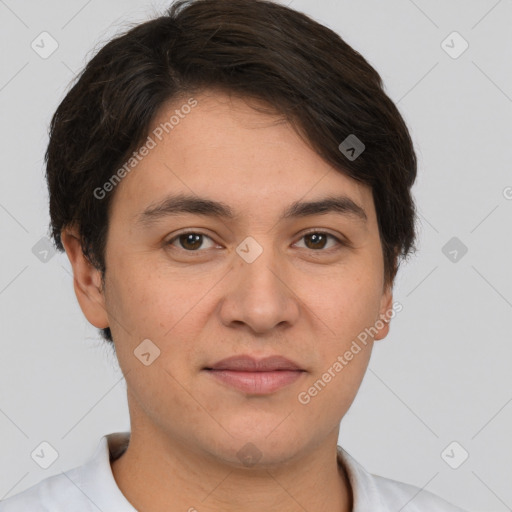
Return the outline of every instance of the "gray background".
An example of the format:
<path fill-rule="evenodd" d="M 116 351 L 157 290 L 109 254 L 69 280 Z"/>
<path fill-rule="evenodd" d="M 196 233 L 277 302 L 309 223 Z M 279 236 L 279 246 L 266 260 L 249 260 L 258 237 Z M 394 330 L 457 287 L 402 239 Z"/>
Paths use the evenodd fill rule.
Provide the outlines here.
<path fill-rule="evenodd" d="M 414 190 L 420 214 L 419 253 L 399 271 L 394 298 L 403 304 L 403 311 L 395 317 L 389 337 L 377 343 L 359 395 L 342 423 L 340 442 L 369 471 L 430 490 L 471 511 L 499 512 L 512 510 L 512 355 L 510 328 L 512 308 L 511 238 L 512 189 L 511 156 L 512 141 L 512 1 L 370 0 L 353 1 L 295 0 L 290 5 L 334 29 L 381 73 L 389 95 L 398 105 L 411 130 L 419 158 L 419 178 Z M 72 77 L 101 45 L 129 23 L 150 18 L 170 2 L 74 0 L 69 2 L 0 0 L 1 55 L 0 92 L 2 156 L 0 194 L 1 247 L 0 286 L 1 347 L 0 372 L 0 498 L 17 493 L 46 477 L 85 462 L 104 433 L 129 429 L 124 381 L 111 352 L 83 316 L 75 299 L 69 265 L 65 255 L 44 253 L 48 222 L 46 185 L 43 176 L 43 156 L 47 141 L 47 126 Z M 59 458 L 45 471 L 29 455 L 44 440 L 56 448 Z M 53 54 L 44 60 L 30 46 L 46 30 L 60 45 Z M 455 30 L 470 44 L 468 50 L 452 59 L 441 43 Z M 470 457 L 456 470 L 448 465 L 459 460 L 465 449 Z M 460 39 L 447 39 L 452 54 L 462 48 Z M 459 444 L 442 459 L 442 451 L 454 440 Z M 459 246 L 442 248 L 454 236 Z M 460 243 L 469 249 L 463 256 Z"/>

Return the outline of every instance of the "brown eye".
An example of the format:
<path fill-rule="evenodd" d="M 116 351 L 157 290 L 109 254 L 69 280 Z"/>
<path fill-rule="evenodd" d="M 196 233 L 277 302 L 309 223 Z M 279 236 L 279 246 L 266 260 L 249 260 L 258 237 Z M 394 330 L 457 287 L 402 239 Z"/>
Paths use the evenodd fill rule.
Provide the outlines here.
<path fill-rule="evenodd" d="M 311 234 L 305 235 L 304 239 L 306 240 L 306 247 L 313 249 L 322 249 L 325 247 L 327 240 L 327 236 L 322 233 L 313 233 Z"/>
<path fill-rule="evenodd" d="M 329 249 L 332 247 L 327 247 L 329 239 L 333 240 L 339 245 L 344 245 L 338 238 L 328 233 L 318 231 L 314 231 L 303 235 L 302 239 L 304 239 L 306 248 L 314 250 L 318 250 Z"/>
<path fill-rule="evenodd" d="M 199 248 L 202 244 L 202 235 L 189 233 L 190 234 L 179 235 L 178 239 L 182 247 L 186 249 L 194 250 Z"/>
<path fill-rule="evenodd" d="M 176 236 L 167 242 L 167 245 L 171 245 L 185 250 L 191 252 L 195 252 L 203 246 L 205 238 L 212 240 L 208 236 L 201 233 L 191 232 L 187 232 Z M 179 246 L 175 246 L 175 242 L 179 242 Z"/>

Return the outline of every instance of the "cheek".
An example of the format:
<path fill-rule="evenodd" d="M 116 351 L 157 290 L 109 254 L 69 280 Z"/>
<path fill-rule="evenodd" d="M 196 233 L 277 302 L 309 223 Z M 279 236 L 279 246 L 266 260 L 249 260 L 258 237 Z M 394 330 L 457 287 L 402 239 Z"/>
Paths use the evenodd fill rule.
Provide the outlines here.
<path fill-rule="evenodd" d="M 340 349 L 344 344 L 353 339 L 362 331 L 373 324 L 378 318 L 382 295 L 381 276 L 374 273 L 372 269 L 349 267 L 337 273 L 333 273 L 318 280 L 307 276 L 298 284 L 297 289 L 308 290 L 308 293 L 304 294 L 304 302 L 313 313 L 321 327 L 332 341 L 333 348 Z"/>
<path fill-rule="evenodd" d="M 201 300 L 207 291 L 199 287 L 190 286 L 190 281 L 185 282 L 178 276 L 165 276 L 158 272 L 144 272 L 139 265 L 134 265 L 132 269 L 125 267 L 122 273 L 119 267 L 116 272 L 112 272 L 107 282 L 107 309 L 111 322 L 111 328 L 116 344 L 116 350 L 120 363 L 124 370 L 139 368 L 141 363 L 134 356 L 134 352 L 143 340 L 149 339 L 161 353 L 155 361 L 161 369 L 160 379 L 171 379 L 165 372 L 164 368 L 172 372 L 181 381 L 188 380 L 187 368 L 189 372 L 194 360 L 195 340 L 200 338 L 202 325 L 199 316 L 205 314 L 203 310 L 205 302 Z"/>
<path fill-rule="evenodd" d="M 151 260 L 142 258 L 119 258 L 108 275 L 106 299 L 108 311 L 126 327 L 123 337 L 129 332 L 131 338 L 152 337 L 161 339 L 185 313 L 186 309 L 190 309 L 191 292 L 186 293 L 178 278 L 172 280 L 167 276 L 162 276 L 158 269 L 152 270 Z"/>
<path fill-rule="evenodd" d="M 366 273 L 363 266 L 357 270 L 355 266 L 335 279 L 326 282 L 324 298 L 318 294 L 314 295 L 312 307 L 329 330 L 324 331 L 329 334 L 316 347 L 321 357 L 321 363 L 303 391 L 302 399 L 297 400 L 312 414 L 329 414 L 333 425 L 337 424 L 353 402 L 366 371 L 371 354 L 373 342 L 370 329 L 378 319 L 382 294 L 382 276 L 376 272 L 376 268 L 368 267 Z"/>

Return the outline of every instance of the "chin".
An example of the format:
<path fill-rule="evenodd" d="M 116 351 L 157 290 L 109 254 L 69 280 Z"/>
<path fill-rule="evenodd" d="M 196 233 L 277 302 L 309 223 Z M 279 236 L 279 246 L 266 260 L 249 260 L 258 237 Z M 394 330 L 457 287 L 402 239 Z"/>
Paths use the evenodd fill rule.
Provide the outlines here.
<path fill-rule="evenodd" d="M 216 446 L 214 452 L 215 456 L 229 463 L 237 466 L 242 465 L 248 467 L 257 463 L 266 465 L 281 464 L 291 459 L 307 445 L 310 441 L 305 437 L 304 432 L 312 432 L 312 427 L 305 427 L 302 433 L 294 428 L 291 428 L 287 420 L 283 421 L 286 416 L 275 417 L 263 421 L 255 416 L 241 418 L 222 424 L 229 434 L 222 430 L 222 437 L 212 440 L 208 444 L 210 453 L 212 446 Z"/>

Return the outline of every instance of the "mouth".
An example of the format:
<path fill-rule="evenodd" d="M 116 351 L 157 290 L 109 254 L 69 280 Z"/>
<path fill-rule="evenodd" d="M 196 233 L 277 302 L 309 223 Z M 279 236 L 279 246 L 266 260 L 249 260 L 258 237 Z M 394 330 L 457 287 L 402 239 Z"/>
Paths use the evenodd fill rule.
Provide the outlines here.
<path fill-rule="evenodd" d="M 299 379 L 306 371 L 298 366 L 295 362 L 281 356 L 272 356 L 260 360 L 247 355 L 242 356 L 234 356 L 220 361 L 211 366 L 203 368 L 218 381 L 227 386 L 249 394 L 262 395 L 269 394 L 289 385 Z"/>

